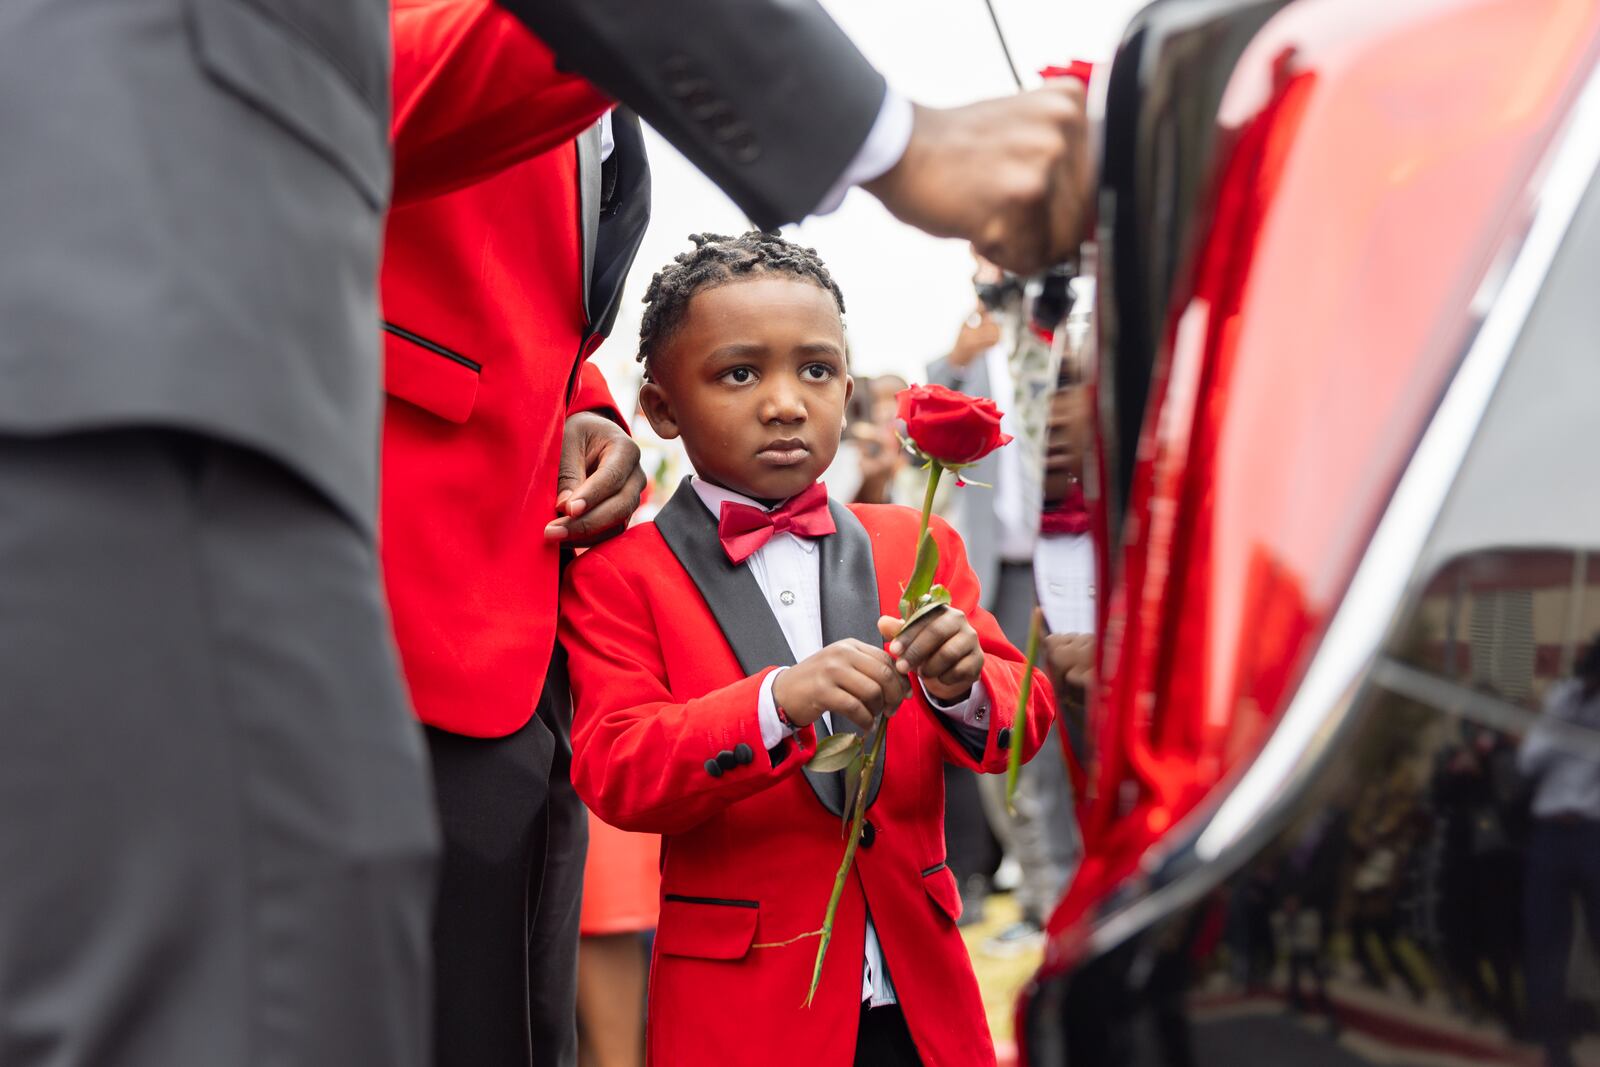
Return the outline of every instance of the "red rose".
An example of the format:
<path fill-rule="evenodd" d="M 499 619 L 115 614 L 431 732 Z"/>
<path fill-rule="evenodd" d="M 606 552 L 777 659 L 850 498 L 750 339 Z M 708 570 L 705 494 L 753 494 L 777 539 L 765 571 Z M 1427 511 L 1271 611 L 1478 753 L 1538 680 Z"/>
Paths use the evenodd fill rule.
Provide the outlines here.
<path fill-rule="evenodd" d="M 1011 441 L 1011 436 L 1000 431 L 1002 414 L 992 400 L 969 396 L 939 385 L 917 385 L 897 393 L 897 417 L 906 424 L 909 438 L 923 454 L 947 467 L 957 467 L 975 462 Z"/>

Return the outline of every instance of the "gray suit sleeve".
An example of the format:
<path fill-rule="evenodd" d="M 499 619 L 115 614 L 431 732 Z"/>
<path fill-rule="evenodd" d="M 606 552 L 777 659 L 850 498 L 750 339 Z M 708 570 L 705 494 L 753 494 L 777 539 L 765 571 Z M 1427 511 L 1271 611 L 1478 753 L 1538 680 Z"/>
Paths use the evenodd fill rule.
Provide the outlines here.
<path fill-rule="evenodd" d="M 499 0 L 552 48 L 559 60 L 635 110 L 733 198 L 758 226 L 768 228 L 799 219 L 815 208 L 858 153 L 883 103 L 887 83 L 814 0 Z"/>

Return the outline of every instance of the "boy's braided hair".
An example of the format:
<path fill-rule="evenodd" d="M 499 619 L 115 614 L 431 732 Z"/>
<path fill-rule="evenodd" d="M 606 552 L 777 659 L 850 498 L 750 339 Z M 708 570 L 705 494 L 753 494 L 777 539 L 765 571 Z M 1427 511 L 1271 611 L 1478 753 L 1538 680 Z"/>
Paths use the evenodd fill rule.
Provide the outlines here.
<path fill-rule="evenodd" d="M 842 317 L 845 309 L 843 294 L 815 250 L 790 243 L 779 234 L 753 230 L 736 237 L 710 233 L 689 235 L 694 250 L 677 255 L 673 262 L 655 274 L 642 300 L 647 306 L 641 321 L 638 359 L 648 365 L 681 323 L 690 299 L 699 292 L 759 273 L 782 273 L 811 282 L 831 294 Z"/>

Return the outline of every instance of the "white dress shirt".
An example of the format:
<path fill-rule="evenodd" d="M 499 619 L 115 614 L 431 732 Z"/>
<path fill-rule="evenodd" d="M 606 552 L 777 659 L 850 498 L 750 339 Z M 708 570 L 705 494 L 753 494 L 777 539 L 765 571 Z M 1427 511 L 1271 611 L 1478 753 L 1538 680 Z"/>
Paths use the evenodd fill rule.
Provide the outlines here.
<path fill-rule="evenodd" d="M 1042 501 L 1036 486 L 1030 494 L 1020 443 L 1015 447 L 999 449 L 992 506 L 996 511 L 999 558 L 1008 563 L 1032 562 L 1039 526 Z M 1015 414 L 1017 403 L 1015 382 L 1011 370 L 1010 355 L 1015 343 L 1009 338 L 985 351 L 984 357 L 990 385 L 989 395 L 1002 410 L 1001 431 L 1019 439 L 1024 436 Z"/>
<path fill-rule="evenodd" d="M 1095 588 L 1096 564 L 1092 534 L 1054 534 L 1040 537 L 1035 550 L 1033 563 L 1038 596 L 1049 633 L 1086 634 L 1095 632 Z"/>
<path fill-rule="evenodd" d="M 820 572 L 817 541 L 785 531 L 776 535 L 747 559 L 745 563 L 756 580 L 784 634 L 797 663 L 823 649 Z M 863 973 L 862 997 L 876 1007 L 897 1002 L 870 914 L 867 921 Z M 764 746 L 771 750 L 794 732 L 780 721 L 771 688 L 782 669 L 768 673 L 761 688 L 757 711 Z M 986 728 L 989 720 L 989 700 L 980 682 L 965 701 L 947 706 L 929 696 L 929 704 L 953 720 L 970 727 Z M 769 510 L 755 500 L 695 477 L 691 485 L 712 515 L 720 517 L 722 503 L 729 501 Z M 831 714 L 823 713 L 819 733 L 832 733 Z"/>
<path fill-rule="evenodd" d="M 831 213 L 839 207 L 851 187 L 871 181 L 881 176 L 898 163 L 909 145 L 914 121 L 914 109 L 910 101 L 890 87 L 886 92 L 875 121 L 862 145 L 845 170 L 826 193 L 812 214 L 823 215 Z"/>

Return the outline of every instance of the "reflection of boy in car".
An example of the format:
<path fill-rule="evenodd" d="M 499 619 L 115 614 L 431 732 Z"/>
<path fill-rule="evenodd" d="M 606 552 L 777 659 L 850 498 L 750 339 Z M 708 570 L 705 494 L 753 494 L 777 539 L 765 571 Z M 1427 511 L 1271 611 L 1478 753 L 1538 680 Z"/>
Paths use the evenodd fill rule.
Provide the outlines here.
<path fill-rule="evenodd" d="M 1566 977 L 1573 936 L 1573 897 L 1582 909 L 1591 948 L 1600 955 L 1600 747 L 1600 640 L 1598 634 L 1576 665 L 1575 677 L 1553 687 L 1546 700 L 1543 719 L 1530 731 L 1517 758 L 1520 771 L 1535 783 L 1532 806 L 1534 826 L 1530 839 L 1524 885 L 1525 963 L 1529 1020 L 1546 1050 L 1546 1067 L 1566 1067 L 1573 1062 Z M 1596 731 L 1594 744 L 1586 744 L 1582 731 Z"/>

